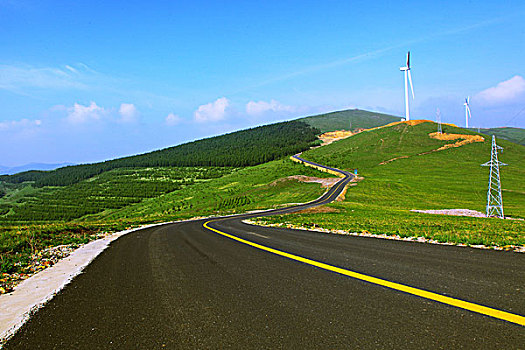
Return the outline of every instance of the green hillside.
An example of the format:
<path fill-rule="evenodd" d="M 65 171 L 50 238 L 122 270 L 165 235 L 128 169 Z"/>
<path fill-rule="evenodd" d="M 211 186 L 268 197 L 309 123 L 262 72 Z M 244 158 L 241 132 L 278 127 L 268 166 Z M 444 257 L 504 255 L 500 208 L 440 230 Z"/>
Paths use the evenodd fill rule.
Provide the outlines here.
<path fill-rule="evenodd" d="M 425 123 L 413 126 L 402 124 L 361 133 L 346 139 L 302 153 L 306 159 L 339 168 L 352 170 L 357 168 L 363 179 L 358 185 L 349 189 L 344 202 L 328 205 L 334 212 L 324 213 L 297 214 L 266 219 L 270 222 L 284 222 L 308 225 L 315 223 L 322 227 L 360 232 L 406 236 L 420 236 L 446 241 L 480 244 L 525 244 L 525 221 L 433 215 L 411 212 L 410 209 L 471 209 L 485 212 L 486 196 L 489 168 L 479 166 L 490 159 L 490 137 L 484 136 L 485 142 L 468 144 L 460 147 L 432 152 L 442 146 L 456 142 L 432 139 L 428 135 L 436 130 L 435 123 Z M 510 165 L 501 169 L 501 176 L 505 214 L 517 218 L 525 218 L 525 147 L 503 140 L 497 140 L 504 150 L 499 159 Z M 450 126 L 444 126 L 444 133 L 475 134 L 471 131 Z"/>
<path fill-rule="evenodd" d="M 301 121 L 290 121 L 258 127 L 200 140 L 144 154 L 116 159 L 104 162 L 66 167 L 51 171 L 30 171 L 12 175 L 0 176 L 0 181 L 11 183 L 21 183 L 27 181 L 33 181 L 35 187 L 52 186 L 63 186 L 70 185 L 114 169 L 125 168 L 150 167 L 200 167 L 204 166 L 233 167 L 249 166 L 263 163 L 306 150 L 317 140 L 318 130 Z"/>
<path fill-rule="evenodd" d="M 29 222 L 34 223 L 56 221 L 69 221 L 90 214 L 95 214 L 105 210 L 118 209 L 144 200 L 148 198 L 154 198 L 192 185 L 196 183 L 223 176 L 232 172 L 234 168 L 214 167 L 154 167 L 150 168 L 122 168 L 112 170 L 68 186 L 35 188 L 29 184 L 10 184 L 4 185 L 6 194 L 0 201 L 0 224 Z"/>
<path fill-rule="evenodd" d="M 293 175 L 325 176 L 316 171 L 296 164 L 288 160 L 269 162 L 258 166 L 241 168 L 207 167 L 173 167 L 125 168 L 112 170 L 68 186 L 36 188 L 26 184 L 20 185 L 10 185 L 6 195 L 0 199 L 0 225 L 29 224 L 72 221 L 115 220 L 126 218 L 144 219 L 147 215 L 156 219 L 169 215 L 169 219 L 222 213 L 241 208 L 258 209 L 281 203 L 279 199 L 274 198 L 272 193 L 278 194 L 277 188 L 285 190 L 281 185 L 307 188 L 308 184 L 284 182 L 278 186 L 268 186 L 274 180 Z M 302 194 L 290 194 L 294 198 L 299 195 L 299 199 L 310 198 L 307 190 Z"/>
<path fill-rule="evenodd" d="M 339 111 L 302 118 L 297 121 L 303 121 L 311 126 L 321 130 L 321 133 L 338 130 L 344 130 L 367 129 L 384 125 L 398 121 L 402 118 L 376 112 L 372 112 L 356 109 Z"/>
<path fill-rule="evenodd" d="M 501 127 L 499 128 L 479 128 L 479 132 L 489 135 L 495 135 L 498 139 L 502 139 L 514 142 L 525 146 L 525 129 L 520 128 L 508 127 Z M 472 130 L 478 130 L 473 128 Z"/>
<path fill-rule="evenodd" d="M 231 173 L 221 177 L 197 182 L 190 186 L 186 186 L 179 190 L 116 210 L 108 210 L 95 215 L 83 218 L 83 220 L 114 220 L 124 218 L 186 218 L 190 217 L 236 213 L 242 211 L 266 209 L 289 203 L 300 203 L 315 199 L 325 191 L 319 184 L 305 183 L 287 177 L 295 175 L 302 175 L 320 177 L 330 177 L 331 175 L 306 167 L 286 159 L 282 159 L 251 167 L 233 169 Z"/>

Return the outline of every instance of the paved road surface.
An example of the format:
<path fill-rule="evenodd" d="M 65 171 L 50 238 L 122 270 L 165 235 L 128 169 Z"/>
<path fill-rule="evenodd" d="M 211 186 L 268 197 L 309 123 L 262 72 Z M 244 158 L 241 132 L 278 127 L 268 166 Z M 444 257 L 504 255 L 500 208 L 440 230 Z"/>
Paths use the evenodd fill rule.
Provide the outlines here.
<path fill-rule="evenodd" d="M 198 349 L 247 348 L 328 349 L 379 348 L 453 348 L 500 349 L 525 348 L 525 327 L 348 277 L 305 264 L 240 243 L 204 228 L 202 220 L 155 227 L 135 232 L 116 241 L 49 303 L 35 314 L 6 345 L 4 349 L 164 349 L 193 348 Z M 251 226 L 240 222 L 246 215 L 208 223 L 210 227 L 265 246 L 354 271 L 521 315 L 525 315 L 525 258 L 522 254 L 433 245 Z M 342 183 L 310 206 L 333 200 L 351 177 L 347 176 Z"/>

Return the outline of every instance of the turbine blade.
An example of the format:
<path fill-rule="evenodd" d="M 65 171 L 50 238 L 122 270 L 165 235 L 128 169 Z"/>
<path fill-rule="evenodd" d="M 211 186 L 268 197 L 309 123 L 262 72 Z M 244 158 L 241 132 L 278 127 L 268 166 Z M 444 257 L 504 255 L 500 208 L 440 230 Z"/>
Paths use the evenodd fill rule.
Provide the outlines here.
<path fill-rule="evenodd" d="M 470 102 L 470 96 L 468 96 L 467 99 L 467 104 L 471 103 Z"/>
<path fill-rule="evenodd" d="M 410 51 L 408 51 L 407 56 L 407 64 L 406 62 L 407 68 L 410 68 Z"/>
<path fill-rule="evenodd" d="M 413 85 L 412 81 L 411 74 L 410 70 L 407 71 L 410 84 L 412 94 L 413 98 L 414 99 L 415 99 Z"/>
<path fill-rule="evenodd" d="M 468 104 L 467 103 L 466 109 L 467 107 L 468 117 L 471 118 L 471 111 Z"/>

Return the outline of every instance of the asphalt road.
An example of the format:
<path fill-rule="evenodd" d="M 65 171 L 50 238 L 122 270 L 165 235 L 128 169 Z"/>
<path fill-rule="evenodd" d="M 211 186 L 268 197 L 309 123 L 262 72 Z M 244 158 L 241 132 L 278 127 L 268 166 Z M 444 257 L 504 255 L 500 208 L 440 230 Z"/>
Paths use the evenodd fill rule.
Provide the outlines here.
<path fill-rule="evenodd" d="M 6 345 L 5 349 L 174 349 L 182 348 L 215 349 L 285 348 L 289 349 L 436 348 L 512 349 L 525 347 L 525 327 L 329 271 L 244 244 L 203 227 L 206 219 L 154 227 L 135 232 L 117 240 L 51 301 L 34 315 Z M 242 223 L 241 219 L 251 215 L 241 215 L 207 223 L 212 229 L 274 249 L 364 274 L 520 315 L 525 315 L 525 256 L 521 254 L 328 234 L 293 230 L 256 227 Z M 318 200 L 305 206 L 312 206 L 333 200 L 351 178 L 348 173 L 346 178 Z M 274 211 L 279 213 L 299 209 L 295 207 Z"/>

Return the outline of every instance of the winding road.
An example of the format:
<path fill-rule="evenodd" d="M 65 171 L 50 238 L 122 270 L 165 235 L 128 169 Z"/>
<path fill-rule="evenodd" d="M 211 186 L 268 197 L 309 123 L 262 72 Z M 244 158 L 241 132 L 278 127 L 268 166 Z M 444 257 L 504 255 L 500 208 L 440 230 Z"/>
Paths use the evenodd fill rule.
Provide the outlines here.
<path fill-rule="evenodd" d="M 288 349 L 421 348 L 449 348 L 502 349 L 523 348 L 525 341 L 524 315 L 525 311 L 525 258 L 523 254 L 329 234 L 249 225 L 242 222 L 246 218 L 291 212 L 332 202 L 352 178 L 351 173 L 339 171 L 344 177 L 319 199 L 306 204 L 260 213 L 168 224 L 137 231 L 115 241 L 78 276 L 29 320 L 6 345 L 5 349 L 252 349 L 284 348 Z"/>

